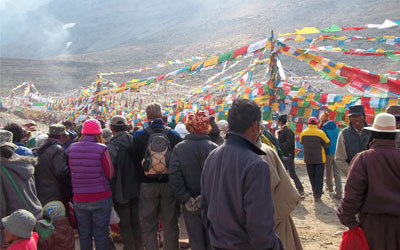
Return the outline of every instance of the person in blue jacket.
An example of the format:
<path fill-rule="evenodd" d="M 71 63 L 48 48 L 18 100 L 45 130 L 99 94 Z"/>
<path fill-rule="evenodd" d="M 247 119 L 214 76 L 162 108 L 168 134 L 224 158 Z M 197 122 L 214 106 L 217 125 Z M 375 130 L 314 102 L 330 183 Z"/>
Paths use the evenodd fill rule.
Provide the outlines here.
<path fill-rule="evenodd" d="M 334 158 L 335 155 L 337 142 L 338 138 L 339 130 L 335 122 L 329 119 L 329 114 L 326 110 L 325 112 L 321 114 L 319 127 L 323 130 L 329 139 L 330 139 L 331 143 L 329 148 L 325 150 L 326 156 L 326 183 L 328 192 L 333 192 L 332 171 L 333 175 L 335 184 L 335 191 L 334 198 L 338 199 L 342 199 L 342 183 L 340 170 L 337 165 Z"/>

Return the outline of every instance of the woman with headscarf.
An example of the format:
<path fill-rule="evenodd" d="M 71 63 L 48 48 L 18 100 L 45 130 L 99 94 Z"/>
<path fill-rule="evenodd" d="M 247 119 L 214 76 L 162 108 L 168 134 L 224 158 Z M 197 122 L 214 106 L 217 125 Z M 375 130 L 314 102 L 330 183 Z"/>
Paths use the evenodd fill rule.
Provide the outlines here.
<path fill-rule="evenodd" d="M 71 171 L 73 191 L 73 200 L 75 215 L 77 220 L 80 245 L 81 250 L 93 250 L 92 242 L 93 238 L 97 250 L 108 250 L 109 246 L 109 225 L 112 207 L 112 194 L 110 189 L 109 180 L 113 177 L 114 171 L 107 147 L 104 145 L 104 141 L 101 132 L 101 125 L 96 119 L 89 119 L 84 122 L 82 128 L 82 135 L 78 142 L 71 145 L 68 151 L 68 161 Z"/>
<path fill-rule="evenodd" d="M 344 197 L 337 213 L 341 223 L 351 229 L 357 230 L 358 226 L 362 228 L 365 234 L 370 250 L 381 250 L 400 249 L 400 153 L 400 149 L 395 147 L 395 141 L 396 133 L 400 132 L 396 127 L 396 121 L 393 115 L 385 113 L 377 114 L 372 127 L 365 127 L 363 128 L 371 131 L 371 139 L 369 145 L 369 149 L 360 153 L 355 156 L 350 164 L 348 178 L 345 186 Z"/>
<path fill-rule="evenodd" d="M 183 211 L 185 222 L 189 237 L 191 248 L 195 250 L 200 249 L 211 249 L 206 228 L 203 225 L 200 214 L 200 192 L 201 194 L 200 180 L 203 168 L 204 162 L 211 151 L 218 147 L 218 145 L 210 141 L 209 133 L 211 129 L 208 116 L 202 111 L 197 111 L 195 114 L 189 113 L 186 123 L 186 127 L 189 132 L 184 141 L 177 144 L 174 148 L 170 159 L 168 173 L 169 171 L 169 184 L 176 197 L 184 206 Z"/>
<path fill-rule="evenodd" d="M 0 181 L 0 219 L 11 214 L 18 209 L 24 209 L 28 210 L 38 219 L 42 217 L 42 206 L 37 196 L 34 179 L 34 166 L 37 162 L 36 159 L 30 156 L 20 156 L 13 151 L 19 147 L 13 143 L 13 135 L 10 131 L 0 130 L 0 152 L 1 156 Z M 0 242 L 5 244 L 3 226 L 0 224 Z"/>

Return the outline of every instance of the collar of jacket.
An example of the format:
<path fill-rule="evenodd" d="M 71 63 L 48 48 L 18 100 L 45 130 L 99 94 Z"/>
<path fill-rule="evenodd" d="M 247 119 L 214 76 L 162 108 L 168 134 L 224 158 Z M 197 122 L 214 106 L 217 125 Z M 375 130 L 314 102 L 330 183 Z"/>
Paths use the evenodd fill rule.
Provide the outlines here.
<path fill-rule="evenodd" d="M 210 140 L 210 139 L 209 135 L 205 134 L 201 134 L 191 133 L 185 136 L 185 140 Z"/>
<path fill-rule="evenodd" d="M 370 145 L 370 148 L 382 148 L 380 147 L 389 148 L 395 148 L 396 146 L 395 140 L 379 139 L 373 139 L 373 140 Z"/>
<path fill-rule="evenodd" d="M 234 144 L 239 146 L 248 148 L 249 149 L 255 153 L 259 155 L 267 155 L 266 153 L 259 148 L 245 136 L 241 134 L 233 132 L 228 132 L 227 137 L 226 135 L 227 140 L 226 143 L 229 144 Z"/>
<path fill-rule="evenodd" d="M 81 141 L 96 142 L 96 140 L 94 136 L 89 135 L 85 135 L 82 139 Z"/>
<path fill-rule="evenodd" d="M 162 119 L 155 119 L 157 120 L 153 120 L 150 125 L 150 127 L 164 127 L 164 123 L 163 123 Z"/>

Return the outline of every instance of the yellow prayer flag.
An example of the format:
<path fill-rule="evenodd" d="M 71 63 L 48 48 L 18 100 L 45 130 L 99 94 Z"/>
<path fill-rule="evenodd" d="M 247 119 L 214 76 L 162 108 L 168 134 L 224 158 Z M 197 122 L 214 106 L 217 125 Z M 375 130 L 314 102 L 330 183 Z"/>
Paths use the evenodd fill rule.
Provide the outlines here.
<path fill-rule="evenodd" d="M 397 105 L 399 102 L 399 100 L 397 99 L 389 99 L 388 106 L 395 105 Z"/>
<path fill-rule="evenodd" d="M 337 108 L 337 106 L 335 105 L 329 105 L 328 108 L 329 111 L 335 111 Z"/>
<path fill-rule="evenodd" d="M 279 111 L 279 103 L 273 103 L 272 106 L 271 110 L 274 111 Z"/>
<path fill-rule="evenodd" d="M 314 93 L 310 92 L 307 94 L 306 101 L 312 101 L 314 96 Z"/>
<path fill-rule="evenodd" d="M 307 118 L 311 117 L 312 109 L 310 108 L 306 108 L 304 112 L 304 117 Z"/>
<path fill-rule="evenodd" d="M 297 35 L 295 39 L 295 41 L 299 42 L 300 41 L 304 41 L 305 39 L 305 37 L 300 35 Z"/>
<path fill-rule="evenodd" d="M 204 67 L 204 68 L 218 64 L 218 56 L 213 56 L 215 57 L 212 57 L 206 61 L 205 60 Z"/>
<path fill-rule="evenodd" d="M 305 27 L 300 30 L 296 29 L 298 35 L 299 34 L 307 34 L 320 33 L 320 31 L 315 27 Z"/>
<path fill-rule="evenodd" d="M 306 89 L 304 88 L 300 88 L 298 92 L 297 96 L 304 96 L 305 92 L 306 94 Z"/>

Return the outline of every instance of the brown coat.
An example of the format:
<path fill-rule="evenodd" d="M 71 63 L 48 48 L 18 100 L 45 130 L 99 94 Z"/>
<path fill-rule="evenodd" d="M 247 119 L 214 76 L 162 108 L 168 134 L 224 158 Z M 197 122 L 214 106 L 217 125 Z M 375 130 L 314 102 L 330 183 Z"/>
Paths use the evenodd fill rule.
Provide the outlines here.
<path fill-rule="evenodd" d="M 39 239 L 38 246 L 37 244 L 38 250 L 75 250 L 75 241 L 74 234 L 72 228 L 69 223 L 67 217 L 61 217 L 53 221 L 53 226 L 54 224 L 55 229 L 52 235 L 47 240 L 43 240 Z"/>
<path fill-rule="evenodd" d="M 362 152 L 356 155 L 350 164 L 349 173 L 345 187 L 344 197 L 341 205 L 338 210 L 338 216 L 342 224 L 350 228 L 360 225 L 364 229 L 369 246 L 371 250 L 378 249 L 383 250 L 396 249 L 400 249 L 400 169 L 400 149 L 395 148 L 395 140 L 374 140 L 371 144 L 371 149 Z M 355 219 L 358 212 L 360 220 Z"/>
<path fill-rule="evenodd" d="M 261 144 L 261 149 L 268 154 L 261 156 L 267 163 L 270 169 L 271 187 L 273 198 L 275 214 L 274 215 L 275 225 L 274 230 L 280 238 L 286 250 L 301 250 L 302 248 L 301 243 L 296 228 L 290 215 L 292 211 L 296 208 L 300 200 L 300 197 L 293 186 L 285 169 L 276 152 L 269 146 L 265 144 Z"/>

